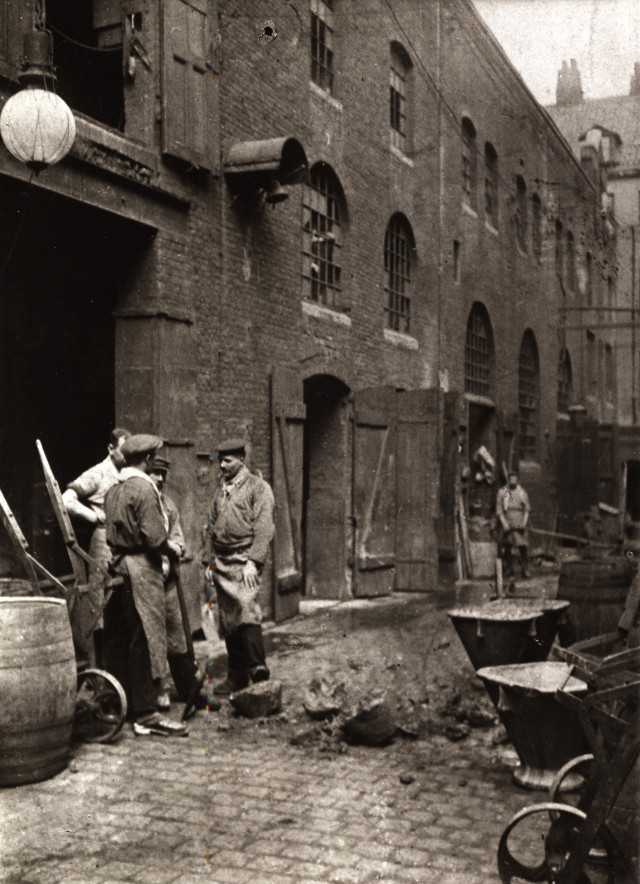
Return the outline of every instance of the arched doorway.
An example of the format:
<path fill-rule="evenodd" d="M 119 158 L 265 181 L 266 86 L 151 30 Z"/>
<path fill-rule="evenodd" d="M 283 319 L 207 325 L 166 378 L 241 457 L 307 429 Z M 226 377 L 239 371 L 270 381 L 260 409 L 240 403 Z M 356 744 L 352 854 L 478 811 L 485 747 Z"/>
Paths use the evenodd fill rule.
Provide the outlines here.
<path fill-rule="evenodd" d="M 350 523 L 352 470 L 349 425 L 349 388 L 333 375 L 314 375 L 304 382 L 304 400 L 306 408 L 303 448 L 303 480 L 302 525 L 304 568 L 304 593 L 307 598 L 343 598 L 349 594 L 350 578 L 348 571 L 348 558 L 351 540 L 351 527 Z"/>

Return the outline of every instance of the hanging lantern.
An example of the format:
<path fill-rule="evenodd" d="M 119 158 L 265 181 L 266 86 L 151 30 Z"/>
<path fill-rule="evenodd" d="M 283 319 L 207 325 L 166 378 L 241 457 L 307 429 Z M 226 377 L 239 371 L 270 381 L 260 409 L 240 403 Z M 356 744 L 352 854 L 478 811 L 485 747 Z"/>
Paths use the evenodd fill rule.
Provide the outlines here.
<path fill-rule="evenodd" d="M 52 42 L 50 34 L 44 31 L 34 31 L 24 35 L 24 52 L 25 60 L 19 79 L 23 89 L 7 100 L 0 115 L 0 134 L 7 149 L 14 157 L 38 173 L 48 166 L 59 161 L 68 154 L 75 140 L 76 124 L 72 113 L 67 104 L 53 90 L 55 82 L 52 65 Z"/>

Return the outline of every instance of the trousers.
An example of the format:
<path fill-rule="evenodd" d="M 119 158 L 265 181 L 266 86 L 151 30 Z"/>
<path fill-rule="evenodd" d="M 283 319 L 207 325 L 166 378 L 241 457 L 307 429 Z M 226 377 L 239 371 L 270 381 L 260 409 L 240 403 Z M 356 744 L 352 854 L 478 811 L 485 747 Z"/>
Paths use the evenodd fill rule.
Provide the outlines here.
<path fill-rule="evenodd" d="M 141 619 L 136 609 L 130 580 L 126 577 L 123 586 L 115 590 L 104 611 L 104 631 L 103 638 L 105 667 L 120 683 L 126 695 L 131 715 L 135 719 L 156 711 L 156 688 L 153 679 L 148 645 Z"/>
<path fill-rule="evenodd" d="M 237 689 L 241 689 L 247 686 L 251 682 L 252 673 L 259 667 L 266 667 L 266 656 L 262 629 L 259 624 L 242 624 L 225 637 L 228 659 L 228 680 Z"/>

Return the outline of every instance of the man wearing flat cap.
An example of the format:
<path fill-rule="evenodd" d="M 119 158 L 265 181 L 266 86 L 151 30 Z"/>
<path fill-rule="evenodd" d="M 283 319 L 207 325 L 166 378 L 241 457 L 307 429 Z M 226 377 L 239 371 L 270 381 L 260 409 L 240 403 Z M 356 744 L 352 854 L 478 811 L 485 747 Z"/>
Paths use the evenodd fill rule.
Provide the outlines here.
<path fill-rule="evenodd" d="M 126 463 L 120 474 L 121 481 L 108 491 L 105 500 L 107 542 L 112 552 L 112 570 L 124 578 L 124 586 L 115 590 L 105 609 L 105 666 L 120 682 L 125 690 L 133 719 L 133 728 L 136 735 L 184 736 L 187 732 L 186 726 L 163 717 L 157 710 L 157 690 L 167 668 L 167 645 L 165 615 L 165 591 L 161 556 L 176 557 L 176 550 L 168 542 L 168 521 L 158 489 L 149 474 L 157 451 L 163 444 L 158 436 L 138 434 L 129 437 L 121 447 Z"/>
<path fill-rule="evenodd" d="M 223 696 L 269 678 L 261 626 L 261 613 L 259 597 L 263 567 L 275 529 L 273 519 L 274 499 L 271 487 L 260 477 L 251 473 L 245 464 L 246 452 L 243 439 L 228 439 L 218 446 L 218 459 L 222 482 L 213 500 L 209 523 L 214 557 L 211 567 L 211 575 L 216 589 L 220 636 L 225 639 L 228 657 L 226 680 L 214 690 Z"/>

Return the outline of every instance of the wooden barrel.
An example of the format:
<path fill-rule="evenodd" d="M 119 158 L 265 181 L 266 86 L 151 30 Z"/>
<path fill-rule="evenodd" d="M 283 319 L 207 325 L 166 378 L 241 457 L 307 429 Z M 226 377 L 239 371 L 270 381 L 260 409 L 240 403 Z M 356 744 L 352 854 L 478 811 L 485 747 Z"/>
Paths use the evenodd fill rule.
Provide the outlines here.
<path fill-rule="evenodd" d="M 34 782 L 51 777 L 66 767 L 70 750 L 76 698 L 77 675 L 71 631 L 65 601 L 36 597 L 0 598 L 0 696 L 2 700 L 2 713 L 0 717 L 0 786 L 11 786 Z"/>
<path fill-rule="evenodd" d="M 637 569 L 637 564 L 623 557 L 598 558 L 562 562 L 558 586 L 558 598 L 570 601 L 571 605 L 567 613 L 566 623 L 559 630 L 560 643 L 564 646 L 606 633 L 615 632 Z"/>
<path fill-rule="evenodd" d="M 9 577 L 0 577 L 0 597 L 18 597 L 33 596 L 37 595 L 36 591 L 30 581 L 25 579 Z"/>

